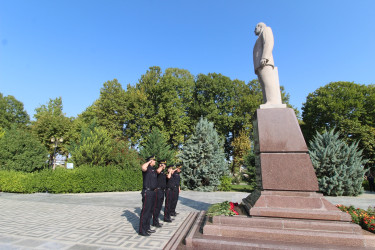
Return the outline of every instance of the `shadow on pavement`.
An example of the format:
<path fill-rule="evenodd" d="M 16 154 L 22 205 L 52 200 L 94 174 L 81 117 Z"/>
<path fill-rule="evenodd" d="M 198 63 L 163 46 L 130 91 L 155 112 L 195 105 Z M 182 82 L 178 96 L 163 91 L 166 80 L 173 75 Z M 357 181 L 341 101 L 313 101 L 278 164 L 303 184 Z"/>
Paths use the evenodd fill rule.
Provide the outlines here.
<path fill-rule="evenodd" d="M 179 202 L 184 205 L 192 208 L 198 210 L 207 210 L 208 208 L 211 204 L 209 203 L 198 201 L 187 198 L 180 196 L 179 197 Z"/>
<path fill-rule="evenodd" d="M 123 216 L 127 218 L 127 221 L 131 223 L 133 228 L 136 232 L 138 232 L 139 222 L 140 217 L 139 217 L 141 210 L 140 208 L 137 208 L 133 210 L 135 211 L 125 210 L 124 210 L 122 215 L 120 216 Z"/>

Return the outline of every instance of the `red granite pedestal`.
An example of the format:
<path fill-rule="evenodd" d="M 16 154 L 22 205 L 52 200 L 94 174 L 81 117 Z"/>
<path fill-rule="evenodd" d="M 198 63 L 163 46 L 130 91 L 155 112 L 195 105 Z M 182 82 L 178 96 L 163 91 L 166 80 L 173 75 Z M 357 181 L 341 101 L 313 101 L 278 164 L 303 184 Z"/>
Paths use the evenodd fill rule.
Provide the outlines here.
<path fill-rule="evenodd" d="M 205 219 L 201 239 L 195 241 L 195 245 L 189 246 L 195 249 L 207 248 L 211 244 L 212 248 L 219 249 L 266 249 L 273 248 L 277 245 L 290 246 L 286 249 L 298 249 L 302 246 L 317 246 L 317 248 L 342 249 L 349 247 L 364 248 L 370 247 L 362 234 L 362 229 L 357 225 L 351 222 L 351 215 L 342 212 L 324 198 L 322 194 L 318 193 L 318 184 L 314 169 L 308 154 L 308 150 L 293 109 L 286 108 L 282 109 L 257 109 L 255 116 L 254 129 L 257 176 L 257 190 L 251 193 L 242 203 L 250 216 L 237 216 L 233 217 L 217 216 Z M 259 241 L 264 248 L 260 248 L 258 244 L 251 244 Z M 233 241 L 237 247 L 232 248 Z M 188 242 L 194 244 L 194 239 Z"/>

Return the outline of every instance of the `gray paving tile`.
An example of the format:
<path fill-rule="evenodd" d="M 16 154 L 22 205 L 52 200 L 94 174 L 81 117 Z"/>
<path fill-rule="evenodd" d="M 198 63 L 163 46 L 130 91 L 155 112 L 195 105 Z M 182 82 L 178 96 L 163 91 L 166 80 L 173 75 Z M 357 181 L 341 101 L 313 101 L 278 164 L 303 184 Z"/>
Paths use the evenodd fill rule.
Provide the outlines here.
<path fill-rule="evenodd" d="M 33 194 L 22 194 L 0 193 L 0 250 L 60 249 L 64 250 L 69 249 L 100 249 L 104 250 L 123 249 L 162 249 L 185 219 L 189 212 L 194 211 L 206 210 L 211 204 L 226 201 L 239 202 L 249 194 L 236 192 L 218 192 L 212 193 L 202 192 L 182 191 L 176 211 L 180 213 L 172 223 L 164 223 L 163 228 L 156 228 L 156 233 L 147 238 L 137 235 L 141 202 L 140 192 L 93 193 L 89 194 L 49 194 L 45 193 Z M 352 204 L 366 209 L 369 205 L 374 206 L 375 194 L 366 193 L 358 197 L 326 197 L 329 201 L 346 205 Z"/>

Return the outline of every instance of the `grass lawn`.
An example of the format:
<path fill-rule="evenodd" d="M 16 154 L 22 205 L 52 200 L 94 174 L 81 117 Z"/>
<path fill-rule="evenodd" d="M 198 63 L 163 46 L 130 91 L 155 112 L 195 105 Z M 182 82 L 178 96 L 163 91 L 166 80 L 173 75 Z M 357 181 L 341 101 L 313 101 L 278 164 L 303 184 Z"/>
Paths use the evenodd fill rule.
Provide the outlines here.
<path fill-rule="evenodd" d="M 231 189 L 231 191 L 242 192 L 252 192 L 255 188 L 254 189 L 253 185 L 240 185 L 242 184 L 236 185 L 232 184 Z"/>

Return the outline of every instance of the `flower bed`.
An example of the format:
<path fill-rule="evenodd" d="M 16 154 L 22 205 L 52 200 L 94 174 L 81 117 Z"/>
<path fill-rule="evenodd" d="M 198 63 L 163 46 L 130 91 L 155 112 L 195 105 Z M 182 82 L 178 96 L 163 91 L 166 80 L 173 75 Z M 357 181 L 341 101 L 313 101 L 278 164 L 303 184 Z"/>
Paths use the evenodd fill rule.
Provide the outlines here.
<path fill-rule="evenodd" d="M 358 208 L 356 208 L 352 206 L 349 207 L 339 204 L 335 206 L 340 209 L 340 210 L 347 213 L 351 215 L 352 219 L 352 222 L 360 225 L 363 229 L 373 233 L 375 233 L 375 206 L 374 208 L 370 208 L 370 207 L 366 210 Z"/>

